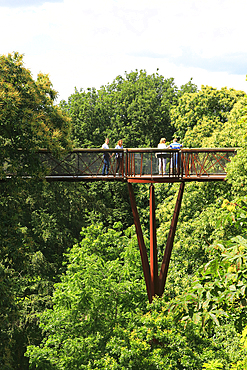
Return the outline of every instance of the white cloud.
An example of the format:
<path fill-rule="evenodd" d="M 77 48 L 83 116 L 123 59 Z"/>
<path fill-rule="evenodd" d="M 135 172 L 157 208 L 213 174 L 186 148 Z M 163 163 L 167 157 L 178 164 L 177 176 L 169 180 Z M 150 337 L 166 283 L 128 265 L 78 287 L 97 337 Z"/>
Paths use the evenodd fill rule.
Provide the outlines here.
<path fill-rule="evenodd" d="M 192 77 L 197 85 L 208 84 L 219 88 L 225 86 L 246 90 L 245 75 L 241 74 L 243 70 L 243 62 L 241 58 L 247 53 L 247 44 L 242 40 L 247 30 L 245 19 L 247 4 L 244 0 L 202 0 L 152 0 L 64 0 L 64 2 L 46 2 L 41 5 L 15 8 L 2 7 L 0 14 L 0 33 L 5 35 L 0 41 L 0 54 L 16 51 L 25 54 L 24 62 L 36 77 L 37 72 L 49 73 L 54 86 L 60 92 L 60 98 L 67 99 L 72 92 L 75 86 L 85 88 L 93 86 L 97 88 L 113 80 L 117 75 L 137 69 L 146 69 L 148 73 L 154 73 L 158 67 L 159 72 L 167 78 L 174 77 L 176 84 L 180 86 Z M 222 70 L 219 69 L 224 58 L 228 63 L 222 63 Z M 234 63 L 234 68 L 229 68 L 230 63 Z M 234 53 L 234 58 L 227 58 Z M 210 70 L 206 65 L 209 60 Z M 194 58 L 188 57 L 190 52 Z"/>

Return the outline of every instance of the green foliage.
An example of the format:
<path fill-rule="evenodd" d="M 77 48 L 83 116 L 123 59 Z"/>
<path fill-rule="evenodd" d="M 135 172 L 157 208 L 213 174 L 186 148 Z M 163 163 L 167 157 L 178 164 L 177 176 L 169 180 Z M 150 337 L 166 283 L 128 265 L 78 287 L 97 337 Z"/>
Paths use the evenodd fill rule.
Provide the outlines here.
<path fill-rule="evenodd" d="M 72 119 L 72 135 L 76 146 L 85 147 L 98 147 L 102 145 L 106 136 L 110 138 L 110 147 L 114 147 L 119 139 L 123 139 L 124 147 L 156 147 L 161 137 L 165 137 L 170 141 L 174 130 L 171 125 L 170 118 L 170 110 L 173 104 L 176 104 L 178 96 L 188 91 L 195 91 L 196 87 L 190 82 L 182 87 L 179 91 L 175 85 L 173 78 L 165 79 L 157 73 L 149 75 L 143 70 L 124 74 L 125 77 L 119 76 L 110 84 L 103 86 L 97 92 L 94 88 L 86 91 L 77 91 L 69 97 L 68 102 L 61 102 L 63 109 L 67 111 Z"/>
<path fill-rule="evenodd" d="M 83 208 L 83 212 L 87 220 L 87 225 L 96 222 L 103 222 L 105 226 L 112 227 L 116 221 L 121 221 L 124 229 L 130 226 L 133 221 L 132 214 L 130 206 L 128 190 L 126 184 L 114 182 L 115 183 L 101 182 L 96 182 L 89 184 L 84 185 L 84 193 L 86 190 L 87 194 L 85 196 L 85 202 Z"/>
<path fill-rule="evenodd" d="M 173 107 L 171 110 L 171 123 L 175 126 L 177 135 L 181 136 L 183 140 L 184 146 L 191 147 L 201 147 L 204 139 L 210 137 L 216 129 L 220 131 L 224 125 L 228 118 L 228 115 L 235 103 L 246 94 L 242 91 L 237 91 L 233 89 L 228 90 L 227 88 L 223 88 L 220 90 L 207 86 L 202 86 L 198 92 L 188 93 L 183 94 L 178 101 L 178 105 Z"/>
<path fill-rule="evenodd" d="M 128 73 L 96 91 L 92 89 L 77 91 L 57 108 L 54 104 L 55 92 L 47 75 L 39 75 L 37 81 L 33 80 L 29 71 L 23 67 L 22 55 L 17 54 L 0 57 L 0 115 L 1 177 L 5 168 L 20 174 L 24 171 L 39 176 L 41 171 L 34 153 L 39 147 L 46 147 L 56 153 L 70 148 L 70 119 L 72 124 L 71 135 L 75 147 L 100 147 L 108 135 L 111 147 L 122 137 L 125 147 L 155 146 L 164 135 L 170 141 L 176 128 L 187 146 L 242 146 L 228 168 L 228 183 L 187 183 L 185 189 L 164 296 L 147 305 L 147 296 L 129 201 L 126 184 L 118 183 L 65 184 L 22 181 L 17 177 L 11 182 L 1 183 L 0 210 L 2 216 L 0 220 L 0 367 L 4 370 L 21 370 L 29 368 L 58 370 L 67 369 L 209 369 L 246 370 L 246 262 L 247 256 L 246 203 L 246 95 L 242 92 L 224 88 L 219 90 L 203 86 L 199 92 L 191 80 L 178 90 L 173 79 L 165 79 L 157 73 L 148 76 L 145 70 Z M 155 186 L 157 211 L 158 260 L 162 260 L 179 184 L 159 184 Z M 134 184 L 134 188 L 145 239 L 148 243 L 149 197 L 149 185 Z M 21 166 L 19 149 L 22 149 Z M 29 350 L 24 358 L 27 345 Z"/>
<path fill-rule="evenodd" d="M 175 238 L 166 286 L 165 296 L 167 300 L 182 292 L 191 283 L 191 277 L 203 263 L 207 263 L 209 258 L 207 250 L 208 246 L 216 240 L 228 240 L 229 235 L 233 236 L 239 234 L 239 229 L 232 222 L 232 216 L 226 208 L 222 208 L 225 193 L 230 187 L 225 183 L 200 183 L 192 182 L 186 183 Z M 157 204 L 157 213 L 158 223 L 157 236 L 159 251 L 159 258 L 160 264 L 162 260 L 167 238 L 174 209 L 179 185 L 162 185 L 167 191 L 163 197 Z"/>
<path fill-rule="evenodd" d="M 210 138 L 207 138 L 207 146 L 212 147 L 233 147 L 238 148 L 246 146 L 246 129 L 247 107 L 247 96 L 245 95 L 236 102 L 228 115 L 227 120 L 221 127 L 217 127 L 213 132 Z"/>
<path fill-rule="evenodd" d="M 30 357 L 31 364 L 41 369 L 53 368 L 64 369 L 80 367 L 85 368 L 94 368 L 97 363 L 106 352 L 107 344 L 116 333 L 122 333 L 127 323 L 131 323 L 135 311 L 141 312 L 145 306 L 146 294 L 143 281 L 138 249 L 131 239 L 117 229 L 122 226 L 116 224 L 114 229 L 105 230 L 101 223 L 82 230 L 82 241 L 74 246 L 68 254 L 68 262 L 66 274 L 62 276 L 61 283 L 56 284 L 56 288 L 53 298 L 53 308 L 44 312 L 41 316 L 41 327 L 46 334 L 41 347 L 30 346 L 27 353 Z"/>
<path fill-rule="evenodd" d="M 41 315 L 41 326 L 47 335 L 41 346 L 29 346 L 28 353 L 32 365 L 40 369 L 52 368 L 57 369 L 75 368 L 79 366 L 83 368 L 142 369 L 168 368 L 173 369 L 192 369 L 207 368 L 218 368 L 222 362 L 224 369 L 230 369 L 233 363 L 240 369 L 245 360 L 245 352 L 241 347 L 240 338 L 236 330 L 241 331 L 246 322 L 245 306 L 247 242 L 242 236 L 234 237 L 223 245 L 218 243 L 208 247 L 207 253 L 212 258 L 193 275 L 191 286 L 167 303 L 165 298 L 155 300 L 146 314 L 144 307 L 139 310 L 136 297 L 141 281 L 141 268 L 137 248 L 133 259 L 133 241 L 116 229 L 105 231 L 102 225 L 96 225 L 83 230 L 81 244 L 75 246 L 68 255 L 69 261 L 66 274 L 62 278 L 62 282 L 57 284 L 53 300 L 54 308 Z M 239 223 L 238 214 L 225 200 L 222 211 L 235 212 L 236 223 Z M 126 302 L 125 291 L 129 292 Z M 145 296 L 145 289 L 142 284 L 142 291 Z M 133 282 L 139 281 L 138 288 Z M 228 216 L 223 212 L 223 220 Z M 135 267 L 139 263 L 138 271 Z"/>
<path fill-rule="evenodd" d="M 57 154 L 62 148 L 70 147 L 69 133 L 70 135 L 70 119 L 61 112 L 61 109 L 53 105 L 54 100 L 57 94 L 52 88 L 52 85 L 47 75 L 39 74 L 36 82 L 33 80 L 30 71 L 23 67 L 23 56 L 17 53 L 6 56 L 0 55 L 0 108 L 0 177 L 5 176 L 4 170 L 8 169 L 9 173 L 22 173 L 27 170 L 30 175 L 38 172 L 38 160 L 34 153 L 40 148 L 46 148 Z"/>
<path fill-rule="evenodd" d="M 15 273 L 12 269 L 5 268 L 1 263 L 0 265 L 0 293 L 1 295 L 0 312 L 0 365 L 2 370 L 10 369 L 13 363 L 11 353 L 11 345 L 13 341 L 13 333 L 12 322 L 18 320 L 19 316 L 17 307 L 15 299 L 15 293 L 19 286 L 17 277 Z"/>
<path fill-rule="evenodd" d="M 205 265 L 201 268 L 195 276 L 191 285 L 182 296 L 178 296 L 172 304 L 171 309 L 178 318 L 187 322 L 191 320 L 195 323 L 200 325 L 210 332 L 212 324 L 220 325 L 220 323 L 224 323 L 230 316 L 234 321 L 237 330 L 241 331 L 246 324 L 246 302 L 245 298 L 247 286 L 246 274 L 247 262 L 246 264 L 247 254 L 247 241 L 243 237 L 239 236 L 231 239 L 227 245 L 217 244 L 209 248 L 209 253 L 213 254 L 213 258 Z M 214 249 L 215 247 L 217 251 L 216 256 Z"/>
<path fill-rule="evenodd" d="M 185 327 L 184 323 L 180 321 L 176 321 L 173 315 L 167 311 L 167 306 L 164 300 L 156 299 L 146 314 L 135 318 L 135 327 L 124 341 L 115 338 L 108 344 L 108 363 L 114 364 L 116 369 L 130 368 L 131 369 L 189 369 L 201 369 L 204 362 L 208 361 L 223 362 L 225 370 L 230 368 L 230 363 L 242 357 L 239 341 L 235 343 L 228 343 L 228 347 L 225 346 L 226 340 L 223 336 L 208 337 L 201 331 L 197 325 L 190 323 Z M 237 334 L 233 330 L 224 331 L 224 335 L 229 335 Z M 106 360 L 102 368 L 107 369 Z"/>
<path fill-rule="evenodd" d="M 212 370 L 223 369 L 223 365 L 220 361 L 216 360 L 212 360 L 212 361 L 203 364 L 203 369 Z"/>
<path fill-rule="evenodd" d="M 88 88 L 87 91 L 77 91 L 69 97 L 68 102 L 62 101 L 61 104 L 62 109 L 68 113 L 72 120 L 72 134 L 74 147 L 88 148 L 89 147 L 98 147 L 102 145 L 104 141 L 105 132 L 105 128 L 110 125 L 111 107 L 108 101 L 109 100 L 108 95 L 104 93 L 103 89 L 98 92 L 93 88 L 92 89 Z"/>
<path fill-rule="evenodd" d="M 8 326 L 2 328 L 3 340 L 3 358 L 10 358 L 12 369 L 28 368 L 28 359 L 23 357 L 26 345 L 30 343 L 36 344 L 42 339 L 42 333 L 37 324 L 37 314 L 51 305 L 51 298 L 54 282 L 60 281 L 60 276 L 65 267 L 62 264 L 64 260 L 64 254 L 71 245 L 80 238 L 81 227 L 102 220 L 105 225 L 114 224 L 115 220 L 123 220 L 124 225 L 120 228 L 124 229 L 132 222 L 127 195 L 127 189 L 121 184 L 105 184 L 94 183 L 91 187 L 86 184 L 60 183 L 25 182 L 15 184 L 7 182 L 0 184 L 1 193 L 0 202 L 0 211 L 2 216 L 0 220 L 0 258 L 5 268 L 9 271 L 13 271 L 9 283 L 13 283 L 13 296 L 18 302 L 14 301 L 14 315 L 9 316 Z M 8 297 L 12 293 L 10 288 L 6 291 Z M 7 312 L 7 308 L 2 306 L 3 313 Z M 15 283 L 14 277 L 16 277 L 18 284 Z"/>
<path fill-rule="evenodd" d="M 239 149 L 236 156 L 232 159 L 231 163 L 227 166 L 227 178 L 228 182 L 232 185 L 232 190 L 236 197 L 237 196 L 244 196 L 246 195 L 247 185 L 246 179 L 247 169 L 247 162 L 246 157 L 247 147 L 242 147 L 244 148 Z"/>

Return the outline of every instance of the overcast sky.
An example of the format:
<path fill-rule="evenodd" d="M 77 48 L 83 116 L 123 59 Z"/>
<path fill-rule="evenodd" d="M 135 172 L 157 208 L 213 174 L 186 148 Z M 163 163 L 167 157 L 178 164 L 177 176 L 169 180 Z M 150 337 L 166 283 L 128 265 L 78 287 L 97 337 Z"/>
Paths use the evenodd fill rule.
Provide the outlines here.
<path fill-rule="evenodd" d="M 35 80 L 40 71 L 49 75 L 54 88 L 59 92 L 59 100 L 68 98 L 75 89 L 93 87 L 97 88 L 112 82 L 115 77 L 134 70 L 144 69 L 150 74 L 155 73 L 158 67 L 160 74 L 167 78 L 173 77 L 178 88 L 192 77 L 196 86 L 209 85 L 217 88 L 226 87 L 247 91 L 247 39 L 247 0 L 95 0 L 0 0 L 0 54 L 6 54 L 16 51 L 24 55 L 25 66 L 30 69 Z"/>

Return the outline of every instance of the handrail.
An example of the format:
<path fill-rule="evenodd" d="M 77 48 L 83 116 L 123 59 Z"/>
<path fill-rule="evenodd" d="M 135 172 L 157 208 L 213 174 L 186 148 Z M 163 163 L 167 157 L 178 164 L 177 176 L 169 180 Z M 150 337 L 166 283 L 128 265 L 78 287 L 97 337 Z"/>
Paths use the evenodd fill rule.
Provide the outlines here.
<path fill-rule="evenodd" d="M 128 148 L 120 149 L 112 148 L 108 149 L 98 148 L 76 148 L 69 152 L 64 151 L 60 156 L 56 156 L 46 149 L 40 149 L 38 152 L 38 159 L 43 167 L 49 170 L 49 174 L 44 177 L 49 181 L 89 181 L 102 180 L 111 181 L 115 180 L 133 182 L 163 182 L 224 180 L 226 176 L 226 164 L 230 162 L 232 156 L 236 154 L 237 148 L 185 148 L 177 149 L 167 148 L 163 149 L 157 148 Z M 110 161 L 107 176 L 102 173 L 105 153 L 109 153 Z M 29 173 L 23 173 L 23 177 L 28 177 Z M 14 175 L 6 173 L 8 178 Z M 117 157 L 117 153 L 121 154 L 121 158 Z M 22 164 L 20 154 L 20 169 Z"/>

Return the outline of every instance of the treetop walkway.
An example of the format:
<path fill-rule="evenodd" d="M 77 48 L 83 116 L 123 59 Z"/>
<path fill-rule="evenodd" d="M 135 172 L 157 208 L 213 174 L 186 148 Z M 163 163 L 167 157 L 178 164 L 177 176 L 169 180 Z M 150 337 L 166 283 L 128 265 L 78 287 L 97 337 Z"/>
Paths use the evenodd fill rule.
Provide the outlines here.
<path fill-rule="evenodd" d="M 124 181 L 128 183 L 129 196 L 135 225 L 149 302 L 151 302 L 155 295 L 162 296 L 164 289 L 168 271 L 175 234 L 185 183 L 189 181 L 223 181 L 226 177 L 226 165 L 236 153 L 236 148 L 187 148 L 178 150 L 172 149 L 142 148 L 127 148 L 122 150 L 116 149 L 75 149 L 58 160 L 46 150 L 41 150 L 39 154 L 43 164 L 49 169 L 49 175 L 45 176 L 48 181 Z M 180 186 L 168 236 L 165 250 L 159 273 L 158 272 L 157 245 L 155 211 L 154 183 L 172 183 L 180 181 Z M 149 262 L 135 199 L 132 183 L 150 183 L 150 262 Z M 109 169 L 108 174 L 103 175 L 104 160 L 107 156 L 109 160 Z"/>
<path fill-rule="evenodd" d="M 226 165 L 236 153 L 236 148 L 193 148 L 176 150 L 172 149 L 142 148 L 130 148 L 126 149 L 76 149 L 58 158 L 45 149 L 39 150 L 38 157 L 46 171 L 45 180 L 50 181 L 120 181 L 127 182 L 131 205 L 137 236 L 149 302 L 152 302 L 154 295 L 163 296 L 168 271 L 176 228 L 184 190 L 185 183 L 189 181 L 224 181 L 226 177 Z M 160 268 L 160 272 L 158 272 L 157 244 L 155 212 L 155 202 L 154 183 L 172 183 L 180 182 L 179 189 L 163 258 Z M 147 253 L 134 194 L 132 183 L 150 183 L 150 197 L 149 201 L 150 207 L 150 263 Z M 109 169 L 108 174 L 102 175 L 105 157 L 109 158 Z M 6 178 L 1 180 L 5 181 L 11 177 L 6 168 Z M 22 177 L 29 178 L 28 173 L 23 173 Z M 20 163 L 22 162 L 20 152 Z M 159 167 L 161 162 L 163 166 Z"/>
<path fill-rule="evenodd" d="M 189 181 L 215 181 L 224 180 L 226 176 L 226 165 L 236 153 L 236 149 L 232 148 L 202 148 L 182 149 L 178 150 L 172 149 L 142 148 L 129 148 L 127 149 L 75 149 L 59 159 L 44 149 L 39 151 L 39 156 L 43 166 L 49 169 L 49 173 L 46 177 L 47 181 L 125 181 L 131 183 L 157 183 Z M 102 174 L 104 159 L 107 154 L 109 157 L 109 171 L 107 175 Z M 163 166 L 159 169 L 159 161 L 162 161 Z"/>

